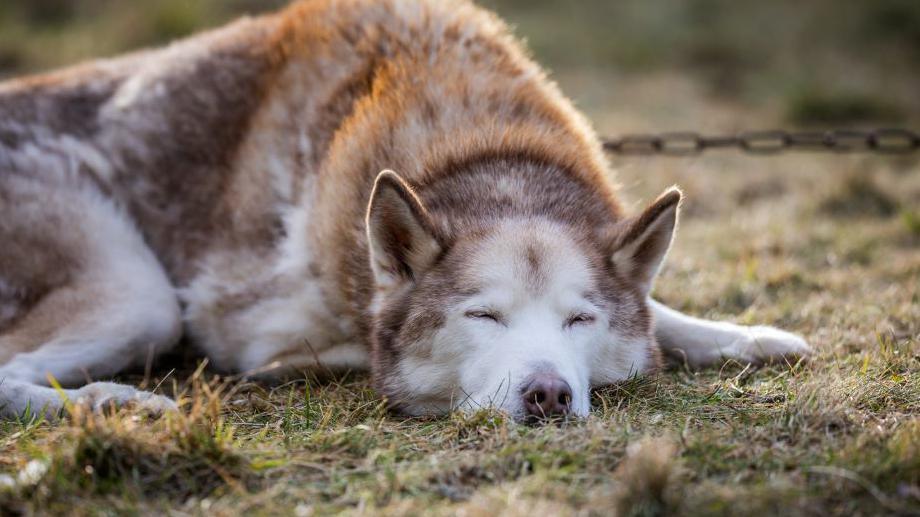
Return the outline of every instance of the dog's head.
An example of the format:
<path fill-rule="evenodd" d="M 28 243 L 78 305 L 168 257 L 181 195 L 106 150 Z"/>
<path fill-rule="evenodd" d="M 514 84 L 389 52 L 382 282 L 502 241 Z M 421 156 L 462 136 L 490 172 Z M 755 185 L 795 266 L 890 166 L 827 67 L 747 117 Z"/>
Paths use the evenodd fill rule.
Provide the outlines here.
<path fill-rule="evenodd" d="M 656 367 L 658 360 L 647 299 L 655 276 L 668 249 L 676 223 L 680 191 L 666 192 L 638 217 L 611 224 L 600 236 L 543 218 L 504 219 L 447 238 L 412 190 L 397 174 L 385 170 L 377 179 L 367 213 L 369 256 L 374 279 L 372 364 L 376 385 L 394 409 L 413 415 L 441 413 L 457 408 L 495 407 L 520 420 L 546 416 L 585 415 L 590 411 L 590 387 L 615 382 Z"/>

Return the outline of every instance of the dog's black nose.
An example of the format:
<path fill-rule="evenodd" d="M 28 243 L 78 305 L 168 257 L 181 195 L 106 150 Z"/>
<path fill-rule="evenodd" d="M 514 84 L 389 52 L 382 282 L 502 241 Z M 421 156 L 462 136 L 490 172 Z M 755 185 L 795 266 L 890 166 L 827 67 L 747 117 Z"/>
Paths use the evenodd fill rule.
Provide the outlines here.
<path fill-rule="evenodd" d="M 525 385 L 522 395 L 525 411 L 528 417 L 534 419 L 540 419 L 567 415 L 571 411 L 572 393 L 570 385 L 558 375 L 549 373 L 540 373 L 532 376 Z"/>

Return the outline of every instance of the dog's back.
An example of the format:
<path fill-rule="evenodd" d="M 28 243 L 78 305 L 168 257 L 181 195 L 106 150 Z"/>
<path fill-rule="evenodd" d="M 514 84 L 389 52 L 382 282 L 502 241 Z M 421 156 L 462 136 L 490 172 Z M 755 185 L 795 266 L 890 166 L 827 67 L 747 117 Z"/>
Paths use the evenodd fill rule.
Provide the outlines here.
<path fill-rule="evenodd" d="M 369 144 L 345 151 L 351 161 L 364 160 L 348 171 L 334 170 L 336 186 L 323 197 L 333 206 L 352 205 L 348 215 L 333 209 L 331 217 L 361 224 L 370 183 L 383 162 L 418 181 L 444 161 L 467 161 L 475 154 L 515 152 L 523 148 L 563 161 L 592 176 L 601 190 L 602 158 L 587 127 L 536 65 L 525 58 L 498 19 L 463 2 L 305 2 L 277 15 L 245 20 L 161 49 L 81 65 L 56 73 L 4 83 L 0 90 L 0 174 L 23 176 L 44 183 L 88 185 L 121 204 L 177 284 L 190 283 L 210 249 L 219 246 L 275 246 L 279 237 L 282 207 L 296 205 L 311 177 L 338 166 L 335 145 L 362 139 Z M 381 135 L 351 136 L 354 132 L 391 130 L 386 156 L 379 156 Z M 373 111 L 354 113 L 373 88 L 377 88 Z M 362 120 L 382 116 L 394 127 L 374 128 Z M 363 191 L 364 199 L 356 200 L 351 191 Z"/>

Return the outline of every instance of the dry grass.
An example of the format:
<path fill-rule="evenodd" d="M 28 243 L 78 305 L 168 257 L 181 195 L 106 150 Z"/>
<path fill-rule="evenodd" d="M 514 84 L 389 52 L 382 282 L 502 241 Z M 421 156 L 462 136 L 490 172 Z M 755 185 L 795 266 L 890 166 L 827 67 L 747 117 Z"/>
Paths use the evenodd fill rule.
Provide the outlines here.
<path fill-rule="evenodd" d="M 33 421 L 0 423 L 0 513 L 37 513 L 310 514 L 345 513 L 494 515 L 821 514 L 920 513 L 920 202 L 920 157 L 792 155 L 754 159 L 729 152 L 694 158 L 626 158 L 613 160 L 626 197 L 638 206 L 668 185 L 679 183 L 688 194 L 676 244 L 657 287 L 657 296 L 677 308 L 707 317 L 776 325 L 804 334 L 819 352 L 807 363 L 756 368 L 735 364 L 695 373 L 679 365 L 657 377 L 637 379 L 595 393 L 593 415 L 561 427 L 524 428 L 488 412 L 437 419 L 403 419 L 388 415 L 361 375 L 326 383 L 306 380 L 274 387 L 219 379 L 206 372 L 170 375 L 162 391 L 180 395 L 184 412 L 155 422 L 127 411 L 102 417 L 78 412 L 62 425 Z M 712 85 L 666 69 L 625 76 L 572 68 L 559 78 L 605 134 L 656 129 L 732 130 L 780 124 L 787 113 L 783 102 L 769 96 L 762 102 L 712 96 Z"/>
<path fill-rule="evenodd" d="M 625 514 L 835 513 L 920 512 L 920 236 L 904 214 L 917 214 L 920 188 L 917 159 L 796 155 L 773 158 L 748 158 L 728 153 L 693 159 L 623 159 L 616 164 L 631 200 L 648 199 L 668 184 L 680 183 L 689 195 L 677 242 L 657 289 L 658 296 L 674 306 L 708 317 L 778 325 L 804 334 L 819 351 L 809 363 L 758 368 L 730 364 L 719 370 L 692 372 L 679 365 L 658 377 L 633 380 L 595 394 L 595 412 L 587 420 L 549 428 L 524 428 L 488 412 L 425 421 L 388 416 L 362 376 L 330 382 L 302 381 L 274 387 L 213 379 L 206 373 L 170 377 L 167 392 L 179 393 L 186 412 L 153 422 L 127 412 L 103 417 L 77 413 L 68 424 L 25 422 L 0 424 L 0 470 L 8 475 L 0 495 L 0 512 L 155 512 L 236 514 L 240 512 L 318 514 L 336 512 L 400 514 Z M 664 101 L 638 95 L 625 113 L 652 109 L 642 103 Z M 698 104 L 729 115 L 733 110 L 699 98 Z M 609 112 L 600 123 L 618 118 Z"/>

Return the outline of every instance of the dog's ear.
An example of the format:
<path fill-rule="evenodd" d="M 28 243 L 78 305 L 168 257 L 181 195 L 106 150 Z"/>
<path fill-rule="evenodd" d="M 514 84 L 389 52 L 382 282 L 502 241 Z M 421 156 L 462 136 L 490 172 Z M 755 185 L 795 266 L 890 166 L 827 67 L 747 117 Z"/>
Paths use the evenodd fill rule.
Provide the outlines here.
<path fill-rule="evenodd" d="M 625 277 L 637 283 L 644 294 L 649 294 L 653 286 L 654 280 L 667 253 L 677 224 L 679 203 L 682 197 L 681 192 L 675 186 L 664 192 L 647 208 L 639 215 L 620 224 L 614 241 L 612 259 L 615 269 Z"/>
<path fill-rule="evenodd" d="M 433 264 L 443 247 L 438 240 L 428 213 L 409 185 L 395 172 L 385 169 L 377 176 L 366 215 L 366 226 L 371 266 L 377 286 L 387 286 L 415 279 Z"/>

